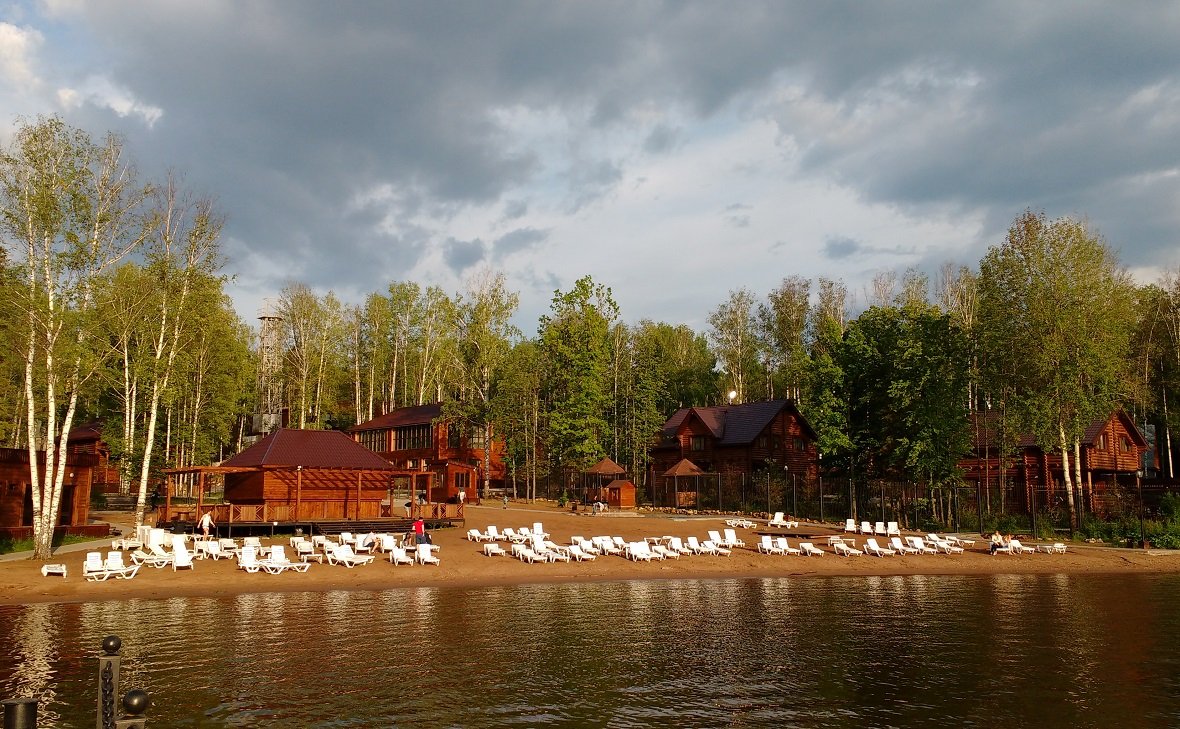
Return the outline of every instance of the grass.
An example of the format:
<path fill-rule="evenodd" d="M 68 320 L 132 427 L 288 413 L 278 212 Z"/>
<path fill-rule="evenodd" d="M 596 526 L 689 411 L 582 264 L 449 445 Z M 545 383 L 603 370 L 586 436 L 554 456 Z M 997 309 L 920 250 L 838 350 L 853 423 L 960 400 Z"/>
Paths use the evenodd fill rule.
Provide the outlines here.
<path fill-rule="evenodd" d="M 32 551 L 35 546 L 31 538 L 18 540 L 14 540 L 0 537 L 0 554 L 6 554 L 15 552 Z M 94 541 L 99 540 L 99 538 L 79 535 L 67 535 L 60 538 L 55 538 L 53 543 L 55 547 L 64 545 Z"/>

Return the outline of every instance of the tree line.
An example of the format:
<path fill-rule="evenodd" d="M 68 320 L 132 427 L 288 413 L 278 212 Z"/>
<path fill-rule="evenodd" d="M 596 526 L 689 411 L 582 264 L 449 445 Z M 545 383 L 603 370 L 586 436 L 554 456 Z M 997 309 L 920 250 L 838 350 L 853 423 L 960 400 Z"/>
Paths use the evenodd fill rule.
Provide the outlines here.
<path fill-rule="evenodd" d="M 1119 406 L 1168 433 L 1180 364 L 1180 274 L 1174 271 L 1155 284 L 1136 286 L 1104 240 L 1081 221 L 1025 210 L 975 268 L 947 264 L 934 284 L 917 270 L 879 273 L 859 305 L 842 280 L 789 275 L 764 295 L 738 287 L 709 313 L 704 331 L 664 321 L 625 322 L 610 288 L 587 276 L 556 292 L 531 337 L 512 325 L 520 301 L 499 272 L 480 270 L 457 293 L 400 280 L 354 305 L 295 281 L 281 289 L 273 313 L 282 327 L 275 373 L 291 428 L 344 428 L 405 405 L 439 402 L 475 443 L 504 438 L 510 486 L 532 494 L 542 479 L 568 480 L 604 454 L 625 465 L 644 486 L 648 450 L 659 427 L 677 408 L 757 400 L 791 397 L 818 433 L 822 467 L 864 478 L 906 478 L 940 486 L 958 480 L 957 463 L 971 448 L 967 413 L 999 409 L 1012 433 L 1031 433 L 1043 447 L 1066 455 L 1070 505 L 1080 481 L 1079 445 L 1087 423 Z M 228 301 L 220 247 L 222 216 L 212 201 L 186 190 L 180 175 L 153 182 L 140 181 L 115 134 L 98 141 L 54 117 L 21 122 L 0 163 L 4 245 L 0 294 L 4 301 L 0 434 L 4 444 L 47 453 L 44 465 L 30 458 L 38 549 L 48 546 L 60 501 L 66 434 L 81 421 L 100 419 L 142 513 L 151 475 L 161 468 L 215 462 L 241 448 L 259 397 L 260 362 L 256 336 Z"/>

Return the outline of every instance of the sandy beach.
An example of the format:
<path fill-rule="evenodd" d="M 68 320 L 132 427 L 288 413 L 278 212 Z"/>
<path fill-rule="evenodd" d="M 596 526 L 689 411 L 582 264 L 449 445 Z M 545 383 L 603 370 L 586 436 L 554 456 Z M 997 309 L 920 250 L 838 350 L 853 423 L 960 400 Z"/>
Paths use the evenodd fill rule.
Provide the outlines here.
<path fill-rule="evenodd" d="M 40 560 L 19 559 L 0 562 L 0 605 L 46 602 L 81 602 L 183 596 L 219 596 L 245 593 L 383 589 L 418 586 L 466 586 L 591 581 L 864 575 L 1180 573 L 1180 552 L 1070 545 L 1067 554 L 988 555 L 984 538 L 961 555 L 925 555 L 843 558 L 831 552 L 826 536 L 839 533 L 833 526 L 803 523 L 799 529 L 775 530 L 762 523 L 753 529 L 737 529 L 747 547 L 734 549 L 732 556 L 686 556 L 676 560 L 633 562 L 618 556 L 602 556 L 591 562 L 526 563 L 507 557 L 488 557 L 457 528 L 431 532 L 442 562 L 439 566 L 393 566 L 381 555 L 370 565 L 352 568 L 313 563 L 307 573 L 245 574 L 233 560 L 196 560 L 194 570 L 142 568 L 134 579 L 88 582 L 81 577 L 85 551 L 111 548 L 106 541 L 60 553 L 53 561 L 67 564 L 69 577 L 42 577 Z M 540 520 L 555 542 L 568 545 L 571 536 L 617 535 L 629 541 L 657 535 L 706 538 L 706 531 L 725 527 L 722 517 L 582 515 L 545 507 L 514 504 L 511 508 L 467 506 L 467 527 L 483 530 L 489 525 L 518 528 Z M 767 555 L 755 551 L 759 533 L 786 534 L 794 547 L 804 534 L 827 553 L 821 557 Z M 858 546 L 865 538 L 855 536 Z"/>

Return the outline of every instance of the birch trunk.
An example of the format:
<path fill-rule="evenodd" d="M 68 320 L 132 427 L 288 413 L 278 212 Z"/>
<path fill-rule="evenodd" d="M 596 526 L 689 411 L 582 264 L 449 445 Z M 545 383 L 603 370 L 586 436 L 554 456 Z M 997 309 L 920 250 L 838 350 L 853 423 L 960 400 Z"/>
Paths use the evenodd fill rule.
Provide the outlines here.
<path fill-rule="evenodd" d="M 1059 442 L 1062 458 L 1062 468 L 1064 487 L 1067 495 L 1067 499 L 1070 521 L 1071 525 L 1077 523 L 1077 514 L 1073 488 L 1069 465 L 1069 444 L 1064 427 L 1064 423 L 1059 423 Z"/>

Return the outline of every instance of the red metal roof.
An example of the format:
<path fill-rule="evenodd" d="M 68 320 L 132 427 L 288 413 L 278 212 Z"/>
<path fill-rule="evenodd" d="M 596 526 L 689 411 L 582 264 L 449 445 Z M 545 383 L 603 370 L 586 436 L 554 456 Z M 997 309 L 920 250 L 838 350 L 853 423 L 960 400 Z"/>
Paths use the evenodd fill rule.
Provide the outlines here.
<path fill-rule="evenodd" d="M 371 470 L 395 470 L 392 464 L 358 443 L 345 433 L 338 431 L 280 429 L 264 437 L 254 444 L 222 463 L 223 467 L 302 466 L 306 468 L 326 469 Z"/>
<path fill-rule="evenodd" d="M 605 457 L 589 468 L 586 472 L 587 474 L 604 475 L 617 475 L 625 473 L 625 469 L 620 466 L 608 457 Z"/>
<path fill-rule="evenodd" d="M 434 403 L 423 405 L 399 408 L 349 428 L 349 432 L 354 432 L 372 430 L 383 430 L 403 426 L 429 424 L 442 416 L 442 403 Z"/>

